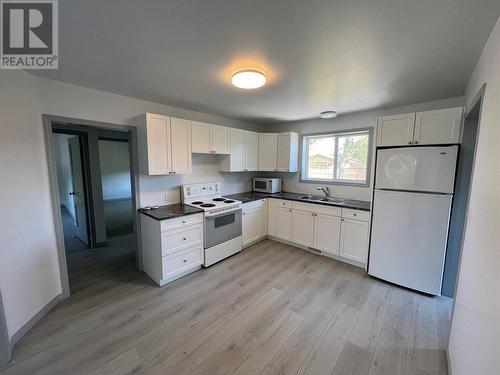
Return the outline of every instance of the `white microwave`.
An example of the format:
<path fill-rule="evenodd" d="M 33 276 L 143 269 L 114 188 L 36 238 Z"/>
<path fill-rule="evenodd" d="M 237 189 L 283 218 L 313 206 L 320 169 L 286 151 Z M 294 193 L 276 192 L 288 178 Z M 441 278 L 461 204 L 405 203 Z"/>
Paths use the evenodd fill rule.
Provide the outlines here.
<path fill-rule="evenodd" d="M 276 193 L 281 192 L 281 178 L 254 178 L 253 181 L 253 191 L 257 192 L 270 193 Z"/>

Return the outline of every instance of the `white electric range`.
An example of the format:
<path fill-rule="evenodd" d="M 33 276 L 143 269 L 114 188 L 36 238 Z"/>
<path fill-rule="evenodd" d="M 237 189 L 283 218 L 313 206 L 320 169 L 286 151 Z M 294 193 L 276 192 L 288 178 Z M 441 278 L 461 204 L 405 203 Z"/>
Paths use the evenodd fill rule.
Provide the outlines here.
<path fill-rule="evenodd" d="M 192 206 L 200 208 L 204 210 L 204 243 L 205 253 L 203 266 L 207 267 L 241 251 L 242 217 L 242 201 L 224 198 L 221 191 L 221 182 L 206 183 L 182 185 L 182 195 L 183 203 Z"/>

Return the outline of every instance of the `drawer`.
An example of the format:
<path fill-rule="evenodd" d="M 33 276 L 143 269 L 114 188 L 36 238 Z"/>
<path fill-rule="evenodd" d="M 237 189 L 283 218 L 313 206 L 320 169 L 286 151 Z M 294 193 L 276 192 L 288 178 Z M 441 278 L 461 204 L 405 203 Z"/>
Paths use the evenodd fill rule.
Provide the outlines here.
<path fill-rule="evenodd" d="M 370 212 L 366 211 L 358 210 L 343 208 L 342 211 L 342 216 L 343 218 L 347 218 L 355 220 L 366 221 L 370 221 Z"/>
<path fill-rule="evenodd" d="M 312 212 L 322 214 L 341 217 L 342 208 L 338 207 L 328 206 L 320 204 L 300 202 L 293 202 L 293 208 L 295 209 Z"/>
<path fill-rule="evenodd" d="M 203 220 L 203 214 L 194 214 L 190 215 L 183 216 L 178 218 L 168 219 L 161 221 L 160 230 L 162 232 L 173 229 L 177 229 L 190 226 L 192 225 L 201 224 Z"/>
<path fill-rule="evenodd" d="M 174 253 L 186 248 L 196 246 L 201 246 L 202 242 L 202 227 L 201 225 L 191 226 L 187 228 L 183 228 L 176 230 L 171 230 L 161 233 L 161 240 L 162 256 Z"/>
<path fill-rule="evenodd" d="M 258 199 L 260 200 L 244 203 L 243 203 L 242 207 L 242 211 L 245 212 L 258 208 L 262 207 L 264 203 L 265 203 L 263 199 Z"/>
<path fill-rule="evenodd" d="M 172 255 L 166 256 L 162 258 L 163 274 L 163 279 L 164 279 L 171 275 L 182 271 L 187 268 L 194 266 L 201 265 L 202 263 L 202 249 L 199 247 L 181 253 L 177 253 Z"/>
<path fill-rule="evenodd" d="M 292 201 L 284 200 L 279 199 L 278 201 L 277 199 L 277 207 L 282 207 L 291 208 L 293 207 L 293 203 Z"/>

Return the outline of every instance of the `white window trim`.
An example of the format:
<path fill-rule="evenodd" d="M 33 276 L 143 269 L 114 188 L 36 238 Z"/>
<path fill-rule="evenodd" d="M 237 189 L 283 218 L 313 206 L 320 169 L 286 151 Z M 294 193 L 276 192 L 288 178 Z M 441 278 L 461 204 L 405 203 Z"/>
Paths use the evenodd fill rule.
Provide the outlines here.
<path fill-rule="evenodd" d="M 335 185 L 342 185 L 364 187 L 369 187 L 370 185 L 373 148 L 373 128 L 362 128 L 358 129 L 353 129 L 319 133 L 305 134 L 301 134 L 300 145 L 300 156 L 301 166 L 299 178 L 299 183 L 309 183 Z M 367 163 L 366 180 L 362 182 L 355 180 L 322 179 L 306 178 L 307 172 L 308 148 L 304 147 L 306 138 L 311 137 L 320 137 L 335 136 L 335 154 L 338 150 L 338 136 L 354 134 L 358 134 L 361 133 L 368 133 L 368 148 Z M 334 166 L 333 175 L 336 177 L 337 161 L 335 161 Z"/>

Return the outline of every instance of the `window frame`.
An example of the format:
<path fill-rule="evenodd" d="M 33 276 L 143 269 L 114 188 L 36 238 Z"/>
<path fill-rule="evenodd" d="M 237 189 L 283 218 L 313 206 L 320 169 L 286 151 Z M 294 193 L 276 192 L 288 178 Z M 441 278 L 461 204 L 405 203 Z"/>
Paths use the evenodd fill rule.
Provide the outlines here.
<path fill-rule="evenodd" d="M 299 183 L 307 183 L 350 186 L 365 187 L 369 187 L 371 183 L 371 175 L 373 151 L 373 141 L 374 127 L 366 127 L 368 128 L 345 129 L 326 132 L 301 134 L 300 137 L 300 150 L 299 154 L 300 159 Z M 306 169 L 307 169 L 308 152 L 305 148 L 305 139 L 308 137 L 335 136 L 335 156 L 338 151 L 338 136 L 349 135 L 358 133 L 364 133 L 368 134 L 368 150 L 367 161 L 366 180 L 363 182 L 356 182 L 353 180 L 334 180 L 312 179 L 305 178 Z M 333 175 L 336 176 L 337 170 L 337 161 L 335 159 Z"/>

